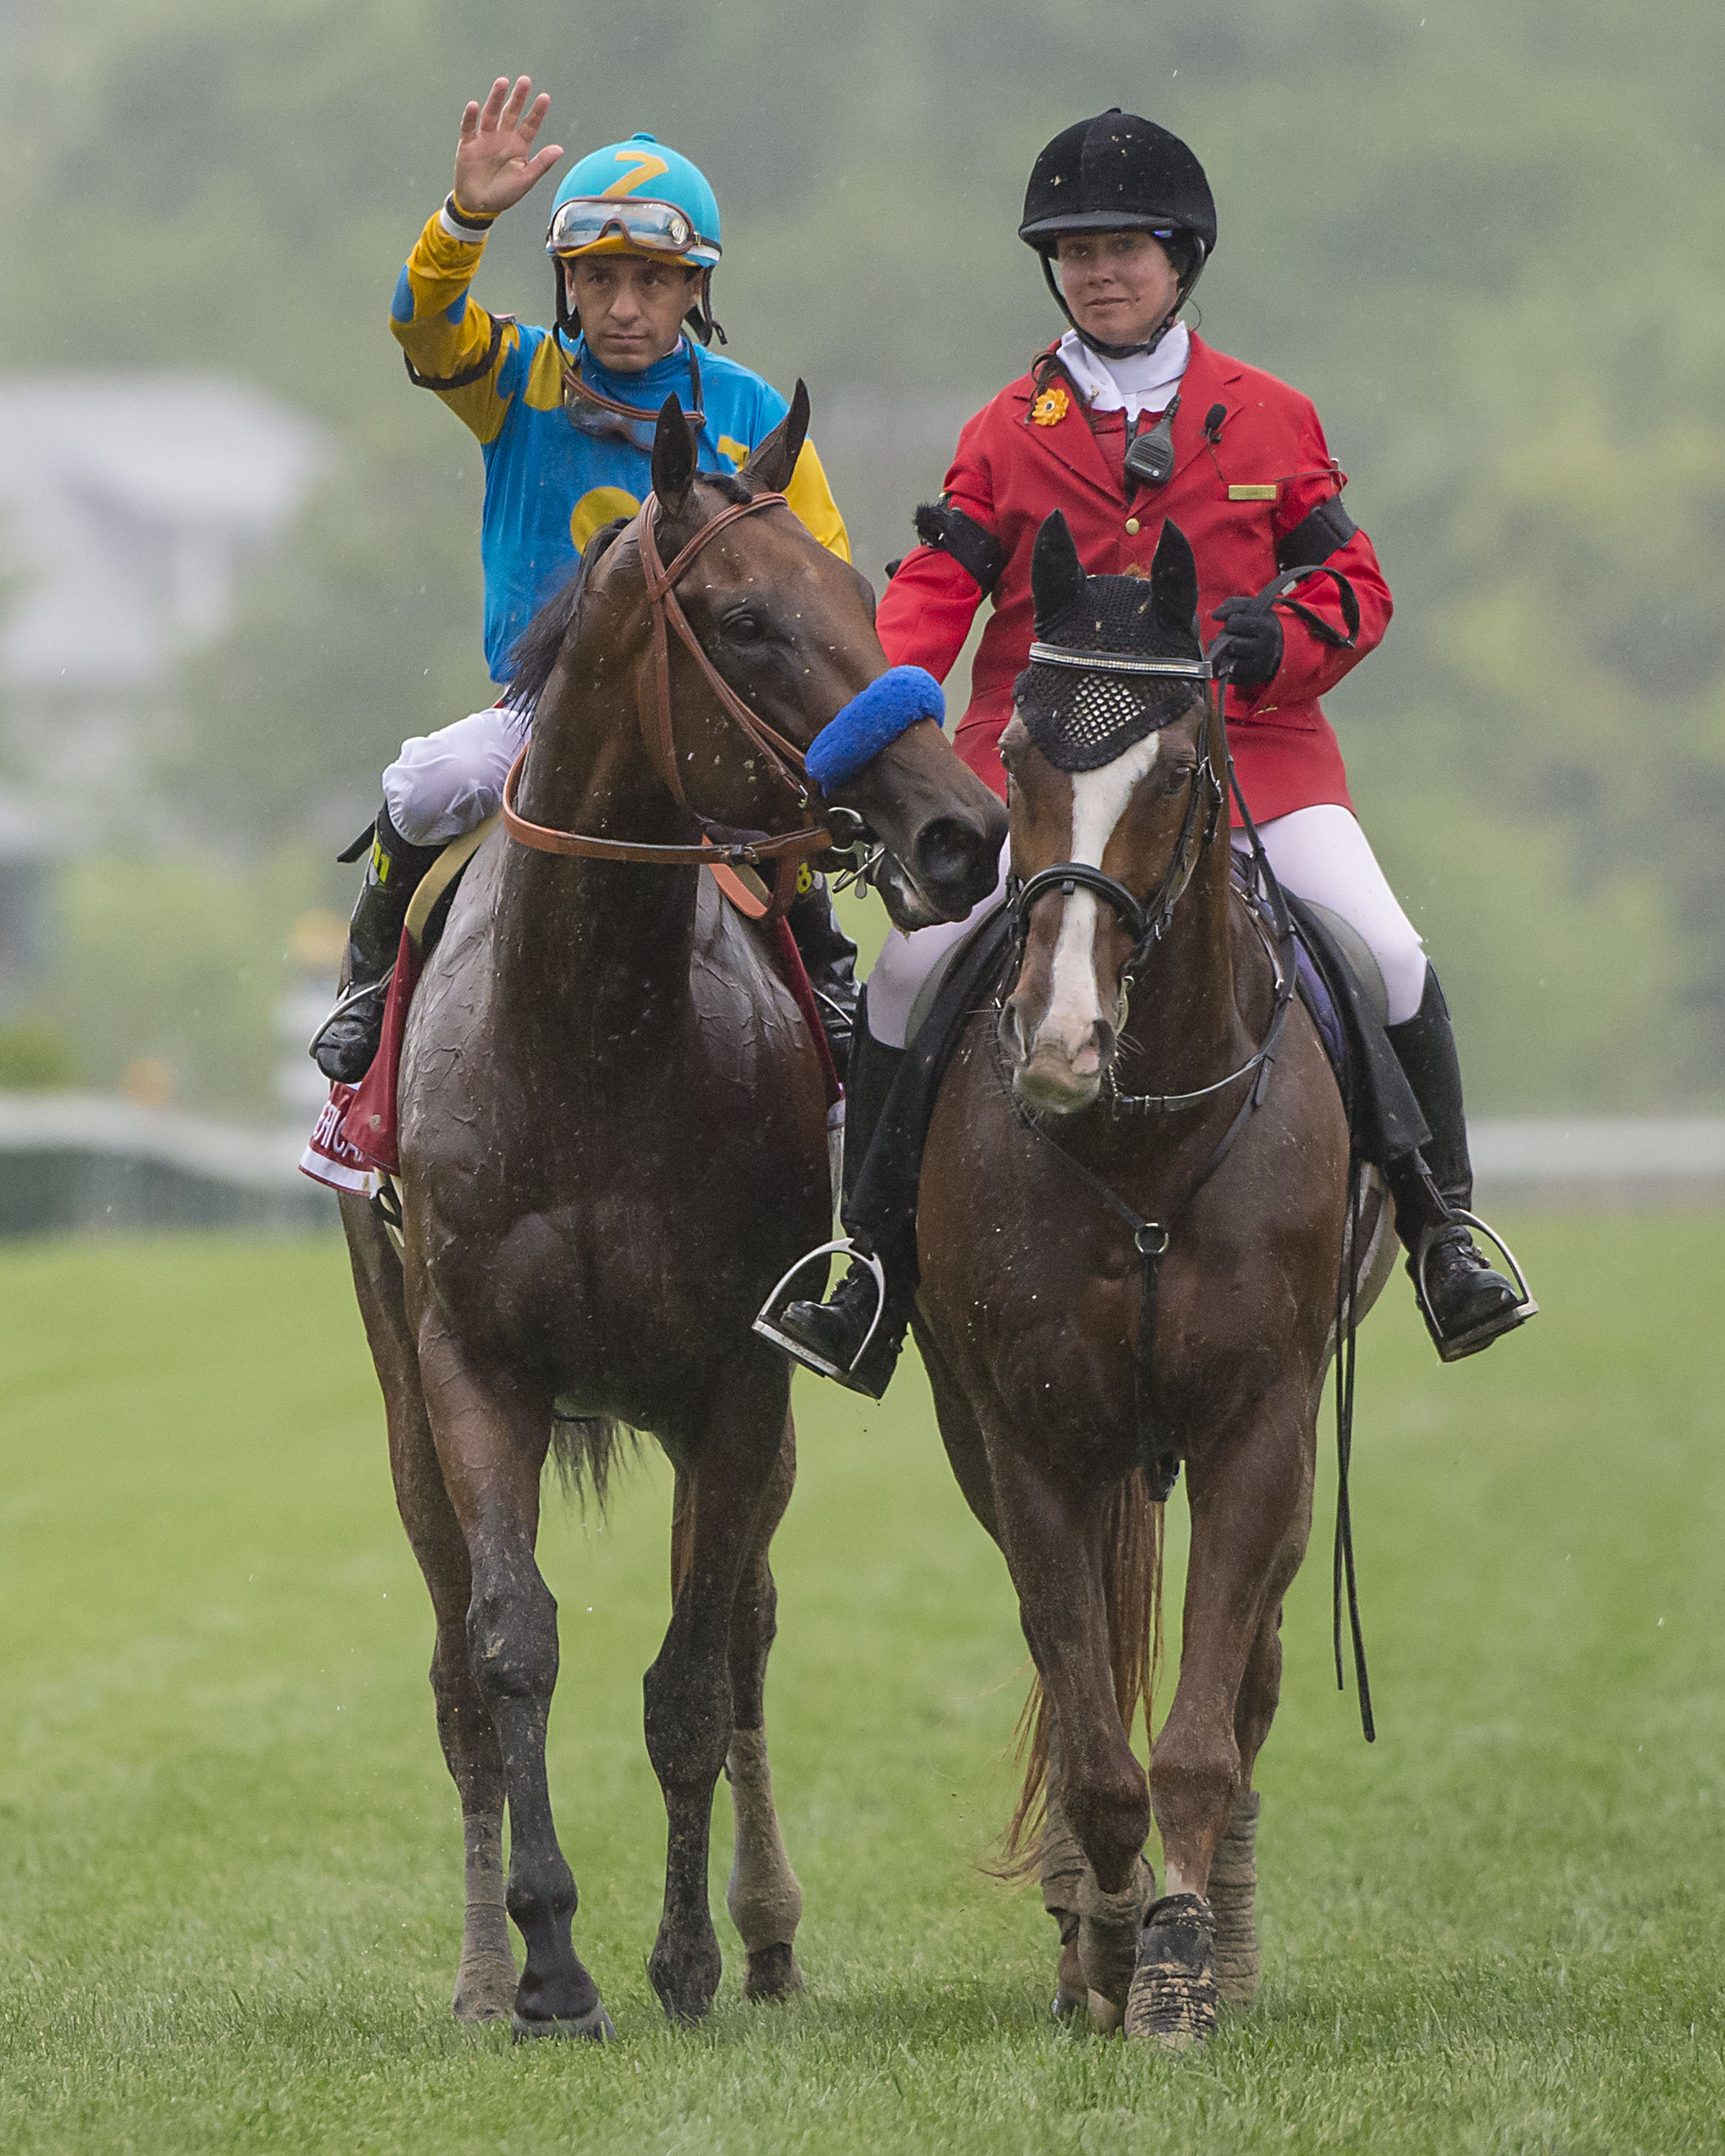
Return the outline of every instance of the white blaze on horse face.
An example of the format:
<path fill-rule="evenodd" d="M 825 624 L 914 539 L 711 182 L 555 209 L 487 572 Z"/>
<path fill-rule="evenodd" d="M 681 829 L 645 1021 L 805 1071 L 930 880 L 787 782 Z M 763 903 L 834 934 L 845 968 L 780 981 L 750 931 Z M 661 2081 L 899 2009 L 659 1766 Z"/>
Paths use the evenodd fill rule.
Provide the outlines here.
<path fill-rule="evenodd" d="M 1106 1015 L 1111 1019 L 1117 998 L 1105 1012 L 1096 977 L 1095 955 L 1098 901 L 1093 894 L 1081 889 L 1063 900 L 1064 913 L 1051 967 L 1049 1005 L 1029 1048 L 1033 1055 L 1046 1050 L 1061 1056 L 1080 1076 L 1093 1075 L 1100 1062 L 1095 1028 Z M 1096 771 L 1071 774 L 1072 829 L 1069 859 L 1101 870 L 1105 851 L 1137 787 L 1153 767 L 1163 736 L 1154 731 L 1115 760 Z"/>

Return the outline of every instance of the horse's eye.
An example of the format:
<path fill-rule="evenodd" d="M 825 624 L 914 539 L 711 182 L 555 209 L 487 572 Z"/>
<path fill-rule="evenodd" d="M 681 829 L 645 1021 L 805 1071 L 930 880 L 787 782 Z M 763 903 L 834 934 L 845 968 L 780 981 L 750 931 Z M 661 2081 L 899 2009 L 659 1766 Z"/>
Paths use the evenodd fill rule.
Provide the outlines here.
<path fill-rule="evenodd" d="M 765 634 L 765 626 L 760 617 L 751 610 L 745 608 L 737 610 L 725 617 L 721 625 L 726 640 L 733 643 L 746 644 L 760 640 Z"/>

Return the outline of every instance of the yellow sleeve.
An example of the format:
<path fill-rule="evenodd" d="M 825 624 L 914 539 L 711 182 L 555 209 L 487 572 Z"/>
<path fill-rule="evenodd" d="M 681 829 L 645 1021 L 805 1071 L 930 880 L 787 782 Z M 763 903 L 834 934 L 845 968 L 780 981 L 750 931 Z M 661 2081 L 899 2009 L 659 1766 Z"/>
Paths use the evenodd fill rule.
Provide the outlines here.
<path fill-rule="evenodd" d="M 812 442 L 805 440 L 785 494 L 788 502 L 818 542 L 848 563 L 852 558 L 845 523 L 834 500 L 824 470 Z"/>
<path fill-rule="evenodd" d="M 471 298 L 468 290 L 483 253 L 484 238 L 457 239 L 449 233 L 440 210 L 427 222 L 401 274 L 391 309 L 391 331 L 418 374 L 431 378 L 428 386 L 480 370 L 459 388 L 434 389 L 434 393 L 484 443 L 491 441 L 501 429 L 510 401 L 497 388 L 501 372 L 519 346 L 519 331 L 511 321 L 499 321 Z"/>

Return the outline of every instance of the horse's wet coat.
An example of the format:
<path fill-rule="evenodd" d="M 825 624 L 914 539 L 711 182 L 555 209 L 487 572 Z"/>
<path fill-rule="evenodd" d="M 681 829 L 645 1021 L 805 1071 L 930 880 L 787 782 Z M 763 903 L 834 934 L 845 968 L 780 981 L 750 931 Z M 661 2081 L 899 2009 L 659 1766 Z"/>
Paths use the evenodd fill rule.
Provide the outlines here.
<path fill-rule="evenodd" d="M 498 838 L 475 858 L 411 1017 L 402 1071 L 402 1263 L 362 1204 L 343 1202 L 357 1287 L 385 1398 L 398 1501 L 438 1616 L 433 1679 L 440 1738 L 475 1848 L 459 2013 L 512 2014 L 517 2035 L 605 2035 L 609 2022 L 571 1937 L 577 1890 L 552 1824 L 544 1735 L 559 1662 L 556 1605 L 534 1560 L 542 1478 L 556 1403 L 588 1419 L 564 1437 L 576 1461 L 602 1472 L 620 1424 L 656 1435 L 675 1466 L 671 1625 L 644 1685 L 647 1746 L 665 1798 L 668 1841 L 664 1910 L 649 1969 L 668 2015 L 686 2020 L 709 2010 L 721 1972 L 706 1887 L 711 1795 L 728 1757 L 737 1770 L 738 1901 L 751 1996 L 777 1995 L 798 1981 L 792 1943 L 800 1899 L 773 1815 L 762 1718 L 776 1598 L 767 1552 L 795 1480 L 788 1368 L 748 1328 L 766 1289 L 829 1219 L 825 1097 L 815 1050 L 794 1002 L 699 869 L 566 860 Z M 641 684 L 651 693 L 646 599 L 638 551 L 624 540 L 596 561 L 559 619 L 518 793 L 522 815 L 547 828 L 689 847 L 701 827 L 672 799 L 644 734 Z M 679 597 L 734 691 L 798 747 L 884 668 L 865 584 L 780 509 L 729 526 L 680 581 Z M 927 725 L 913 728 L 835 793 L 918 867 L 924 898 L 960 913 L 993 882 L 1002 835 L 999 806 Z M 763 784 L 757 756 L 679 649 L 670 655 L 675 752 L 696 805 L 729 827 L 783 830 L 803 808 Z M 653 466 L 667 561 L 745 486 L 778 492 L 798 452 L 808 409 L 800 393 L 789 419 L 727 488 L 696 477 L 692 439 L 673 403 L 660 418 Z M 508 1805 L 507 1908 L 527 1948 L 518 1986 L 497 1952 L 493 1827 Z M 761 635 L 733 649 L 725 626 L 745 604 Z"/>

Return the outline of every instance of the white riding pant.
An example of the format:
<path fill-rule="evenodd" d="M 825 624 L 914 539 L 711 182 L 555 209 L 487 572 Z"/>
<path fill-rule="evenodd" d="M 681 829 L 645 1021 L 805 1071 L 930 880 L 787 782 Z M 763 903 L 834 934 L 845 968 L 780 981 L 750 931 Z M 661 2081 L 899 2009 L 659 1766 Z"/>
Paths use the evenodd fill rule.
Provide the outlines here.
<path fill-rule="evenodd" d="M 1426 961 L 1421 941 L 1393 893 L 1358 821 L 1348 810 L 1337 804 L 1321 804 L 1291 812 L 1259 826 L 1265 851 L 1277 877 L 1289 892 L 1332 909 L 1357 930 L 1378 963 L 1386 985 L 1389 1024 L 1396 1025 L 1415 1015 L 1423 998 Z M 1000 876 L 993 891 L 961 922 L 939 924 L 909 933 L 891 929 L 866 983 L 870 1034 L 886 1046 L 903 1047 L 911 1011 L 922 984 L 940 959 L 1004 894 L 1009 853 L 1003 848 Z M 1232 844 L 1245 851 L 1245 833 L 1235 831 Z"/>
<path fill-rule="evenodd" d="M 442 845 L 474 829 L 500 807 L 505 778 L 530 732 L 531 716 L 501 706 L 474 713 L 427 736 L 409 738 L 382 776 L 382 792 L 392 824 L 402 839 L 416 846 Z"/>

